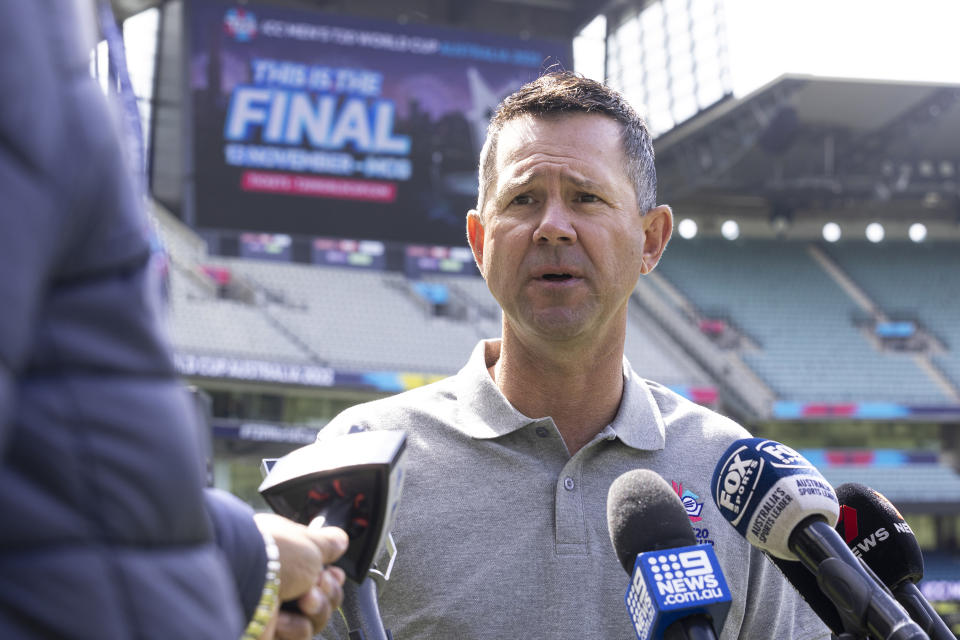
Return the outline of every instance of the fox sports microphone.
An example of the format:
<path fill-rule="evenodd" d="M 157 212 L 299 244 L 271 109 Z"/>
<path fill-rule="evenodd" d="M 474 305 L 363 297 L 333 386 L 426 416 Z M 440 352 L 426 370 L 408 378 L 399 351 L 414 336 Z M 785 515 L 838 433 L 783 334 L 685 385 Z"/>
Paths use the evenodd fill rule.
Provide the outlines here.
<path fill-rule="evenodd" d="M 923 576 L 924 567 L 922 553 L 912 530 L 895 507 L 881 494 L 862 484 L 847 483 L 835 488 L 840 505 L 840 517 L 836 529 L 856 556 L 865 562 L 885 585 L 889 587 L 898 601 L 933 640 L 955 640 L 955 636 L 915 585 Z"/>
<path fill-rule="evenodd" d="M 834 491 L 819 472 L 796 451 L 778 442 L 756 437 L 735 441 L 722 456 L 714 472 L 711 484 L 714 500 L 721 513 L 752 545 L 776 557 L 787 560 L 798 560 L 813 572 L 822 591 L 831 600 L 843 619 L 846 632 L 890 640 L 920 640 L 928 638 L 885 588 L 874 579 L 860 563 L 833 528 L 838 519 L 839 507 Z"/>
<path fill-rule="evenodd" d="M 732 598 L 711 545 L 697 543 L 685 510 L 677 495 L 662 477 L 650 470 L 635 470 L 623 474 L 612 483 L 607 498 L 608 527 L 614 549 L 623 567 L 632 578 L 624 599 L 638 640 L 715 640 L 726 618 Z"/>

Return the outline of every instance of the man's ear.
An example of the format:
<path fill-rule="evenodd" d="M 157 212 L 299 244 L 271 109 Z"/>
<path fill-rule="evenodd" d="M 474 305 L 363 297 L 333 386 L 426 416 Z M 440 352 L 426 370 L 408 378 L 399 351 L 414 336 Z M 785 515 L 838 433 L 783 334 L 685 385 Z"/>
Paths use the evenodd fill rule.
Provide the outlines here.
<path fill-rule="evenodd" d="M 660 205 L 650 210 L 642 217 L 644 233 L 644 243 L 642 253 L 642 264 L 641 273 L 646 274 L 652 271 L 658 263 L 667 245 L 672 233 L 673 225 L 673 218 L 671 208 L 666 205 Z"/>
<path fill-rule="evenodd" d="M 482 273 L 483 271 L 483 256 L 484 234 L 484 227 L 479 214 L 476 210 L 470 210 L 467 215 L 467 237 L 476 262 Z"/>

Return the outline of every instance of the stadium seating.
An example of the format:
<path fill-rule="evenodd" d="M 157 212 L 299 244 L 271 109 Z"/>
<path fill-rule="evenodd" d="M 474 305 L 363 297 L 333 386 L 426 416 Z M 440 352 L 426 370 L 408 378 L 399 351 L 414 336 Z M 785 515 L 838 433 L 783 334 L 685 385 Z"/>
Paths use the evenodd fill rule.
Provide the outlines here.
<path fill-rule="evenodd" d="M 821 472 L 830 484 L 835 487 L 848 482 L 856 482 L 867 486 L 879 492 L 900 508 L 905 509 L 912 504 L 926 504 L 943 503 L 947 505 L 955 505 L 960 494 L 960 476 L 949 467 L 941 464 L 914 464 L 897 467 L 844 465 L 820 467 Z"/>
<path fill-rule="evenodd" d="M 667 386 L 693 385 L 713 387 L 713 383 L 708 376 L 675 341 L 670 338 L 653 318 L 638 305 L 632 302 L 626 329 L 625 354 L 634 369 L 640 376 Z"/>
<path fill-rule="evenodd" d="M 890 316 L 916 318 L 945 347 L 945 351 L 932 354 L 932 360 L 951 381 L 955 387 L 960 387 L 960 274 L 960 252 L 956 244 L 938 243 L 887 242 L 878 244 L 862 242 L 850 242 L 827 250 L 832 259 L 851 275 L 870 297 Z"/>
<path fill-rule="evenodd" d="M 286 329 L 300 338 L 327 365 L 348 370 L 394 370 L 445 374 L 457 371 L 480 337 L 472 324 L 433 314 L 412 291 L 404 277 L 398 274 L 342 268 L 223 258 L 218 258 L 217 262 L 243 277 L 264 293 L 263 304 L 273 318 Z"/>
<path fill-rule="evenodd" d="M 956 581 L 960 575 L 960 555 L 955 552 L 933 551 L 924 551 L 924 576 L 923 580 L 928 582 L 940 580 L 951 581 Z"/>
<path fill-rule="evenodd" d="M 215 355 L 283 362 L 312 362 L 309 354 L 288 338 L 258 309 L 236 301 L 189 295 L 191 280 L 183 275 L 180 269 L 174 269 L 171 273 L 171 292 L 188 292 L 171 295 L 170 316 L 171 335 L 174 347 L 179 351 L 197 355 Z"/>
<path fill-rule="evenodd" d="M 500 309 L 479 276 L 424 275 L 420 288 L 445 292 L 444 314 L 417 292 L 414 283 L 399 273 L 208 256 L 202 240 L 162 209 L 158 216 L 163 241 L 172 258 L 171 283 L 173 340 L 177 349 L 192 353 L 209 353 L 292 362 L 313 362 L 349 370 L 387 370 L 445 374 L 456 372 L 478 339 L 500 335 Z M 857 305 L 808 254 L 804 244 L 771 240 L 743 240 L 733 243 L 717 239 L 676 240 L 672 242 L 657 272 L 685 297 L 683 315 L 693 322 L 724 323 L 745 335 L 737 355 L 763 379 L 780 400 L 800 402 L 886 402 L 944 404 L 953 400 L 916 362 L 913 354 L 881 350 L 865 329 L 854 324 Z M 892 317 L 904 309 L 916 310 L 917 320 L 948 349 L 933 355 L 933 361 L 955 384 L 960 378 L 960 359 L 951 347 L 960 341 L 960 297 L 959 285 L 948 274 L 960 272 L 960 258 L 946 246 L 878 246 L 847 242 L 828 253 Z M 640 375 L 667 385 L 712 385 L 711 378 L 640 304 L 631 303 L 625 352 Z M 203 270 L 226 269 L 253 292 L 247 303 L 223 299 L 216 283 Z M 690 307 L 700 314 L 691 318 Z"/>
<path fill-rule="evenodd" d="M 191 229 L 155 201 L 153 201 L 151 208 L 164 249 L 175 263 L 185 267 L 201 264 L 207 255 L 206 243 Z"/>
<path fill-rule="evenodd" d="M 741 357 L 768 383 L 781 400 L 804 402 L 868 402 L 947 403 L 951 398 L 915 363 L 911 354 L 880 351 L 852 321 L 858 307 L 839 285 L 809 256 L 803 243 L 768 240 L 743 240 L 733 243 L 721 239 L 698 239 L 687 241 L 676 238 L 669 246 L 658 270 L 706 316 L 730 318 L 760 348 L 743 352 Z"/>

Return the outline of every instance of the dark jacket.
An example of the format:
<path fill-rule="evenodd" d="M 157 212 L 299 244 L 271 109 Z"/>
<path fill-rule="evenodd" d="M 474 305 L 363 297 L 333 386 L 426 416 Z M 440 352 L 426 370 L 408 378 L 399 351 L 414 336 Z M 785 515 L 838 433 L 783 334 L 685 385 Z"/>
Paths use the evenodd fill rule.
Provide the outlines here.
<path fill-rule="evenodd" d="M 264 582 L 265 552 L 248 509 L 223 496 L 206 496 L 193 405 L 176 376 L 164 332 L 157 270 L 152 265 L 145 213 L 132 188 L 116 129 L 100 90 L 89 76 L 89 51 L 77 36 L 77 0 L 0 1 L 0 638 L 193 639 L 238 639 Z"/>

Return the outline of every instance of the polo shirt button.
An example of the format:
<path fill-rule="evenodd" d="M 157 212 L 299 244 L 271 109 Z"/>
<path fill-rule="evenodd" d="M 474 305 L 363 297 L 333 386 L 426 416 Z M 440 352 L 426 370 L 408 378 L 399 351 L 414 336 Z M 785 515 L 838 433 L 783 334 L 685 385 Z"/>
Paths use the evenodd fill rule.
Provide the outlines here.
<path fill-rule="evenodd" d="M 543 426 L 540 426 L 536 427 L 535 432 L 539 437 L 544 438 L 548 437 L 549 433 L 547 429 Z"/>
<path fill-rule="evenodd" d="M 570 491 L 574 490 L 575 486 L 574 480 L 570 477 L 569 476 L 564 479 L 564 486 L 566 490 Z"/>

